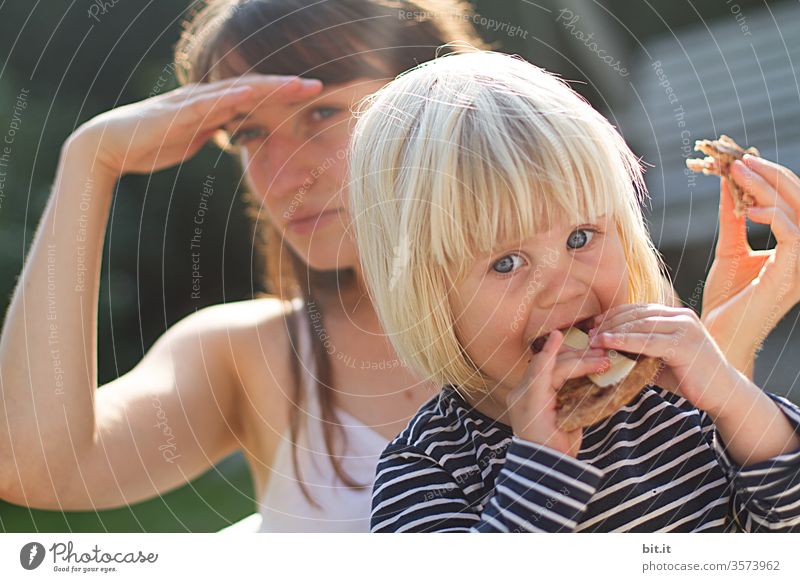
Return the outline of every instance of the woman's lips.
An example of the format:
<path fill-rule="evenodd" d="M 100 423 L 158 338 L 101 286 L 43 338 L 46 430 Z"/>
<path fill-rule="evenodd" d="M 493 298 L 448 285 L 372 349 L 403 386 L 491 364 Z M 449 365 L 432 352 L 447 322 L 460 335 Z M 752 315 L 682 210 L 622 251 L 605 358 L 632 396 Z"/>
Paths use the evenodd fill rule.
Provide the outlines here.
<path fill-rule="evenodd" d="M 314 231 L 330 223 L 337 218 L 341 208 L 336 208 L 307 218 L 291 221 L 287 224 L 287 228 L 298 234 L 306 234 Z"/>

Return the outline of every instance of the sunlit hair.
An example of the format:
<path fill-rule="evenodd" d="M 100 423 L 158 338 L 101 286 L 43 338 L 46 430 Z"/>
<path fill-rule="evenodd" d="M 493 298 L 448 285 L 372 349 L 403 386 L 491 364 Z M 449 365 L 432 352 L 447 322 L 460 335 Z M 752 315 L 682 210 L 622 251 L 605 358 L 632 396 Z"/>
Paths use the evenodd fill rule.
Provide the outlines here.
<path fill-rule="evenodd" d="M 504 243 L 525 240 L 560 223 L 587 223 L 604 214 L 614 219 L 624 247 L 629 271 L 629 301 L 666 303 L 673 293 L 663 274 L 663 264 L 647 231 L 639 205 L 646 196 L 640 163 L 614 127 L 561 79 L 519 58 L 487 51 L 444 56 L 403 74 L 362 103 L 351 144 L 349 202 L 363 273 L 380 319 L 400 358 L 419 374 L 442 385 L 451 383 L 466 389 L 485 389 L 491 385 L 458 342 L 448 298 L 451 287 L 472 269 L 477 259 L 487 256 Z"/>

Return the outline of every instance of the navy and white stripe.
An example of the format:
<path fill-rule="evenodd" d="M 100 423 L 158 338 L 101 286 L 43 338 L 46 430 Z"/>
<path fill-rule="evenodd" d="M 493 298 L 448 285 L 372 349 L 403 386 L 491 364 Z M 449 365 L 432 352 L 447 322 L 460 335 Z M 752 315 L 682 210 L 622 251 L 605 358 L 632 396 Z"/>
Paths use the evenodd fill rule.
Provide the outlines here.
<path fill-rule="evenodd" d="M 657 386 L 646 386 L 633 401 L 609 418 L 586 429 L 577 459 L 513 435 L 511 428 L 473 409 L 451 385 L 446 387 L 420 409 L 404 431 L 387 446 L 378 465 L 373 492 L 371 526 L 373 532 L 516 531 L 617 531 L 650 532 L 800 531 L 800 449 L 742 468 L 730 460 L 709 417 L 680 397 Z M 800 409 L 785 398 L 768 393 L 800 434 Z"/>

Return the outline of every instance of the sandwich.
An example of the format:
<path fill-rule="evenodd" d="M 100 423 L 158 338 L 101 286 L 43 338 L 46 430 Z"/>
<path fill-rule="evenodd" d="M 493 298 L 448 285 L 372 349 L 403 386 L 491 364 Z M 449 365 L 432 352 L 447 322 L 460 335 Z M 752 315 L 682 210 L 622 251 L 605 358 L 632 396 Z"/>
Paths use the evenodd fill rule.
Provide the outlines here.
<path fill-rule="evenodd" d="M 698 140 L 695 144 L 695 150 L 706 154 L 705 158 L 686 159 L 686 165 L 690 170 L 707 174 L 715 174 L 726 180 L 729 189 L 732 195 L 734 203 L 734 214 L 739 218 L 745 215 L 747 207 L 753 205 L 754 201 L 751 196 L 743 191 L 730 176 L 730 166 L 735 160 L 740 159 L 746 154 L 760 156 L 759 151 L 753 147 L 744 149 L 726 135 L 721 135 L 718 140 Z"/>
<path fill-rule="evenodd" d="M 630 401 L 646 386 L 653 382 L 661 367 L 660 359 L 614 350 L 610 350 L 611 367 L 601 373 L 594 373 L 583 377 L 570 379 L 557 391 L 556 398 L 557 423 L 560 430 L 568 432 L 595 424 L 610 416 Z M 565 345 L 582 350 L 589 347 L 588 331 L 592 326 L 593 317 L 577 322 L 563 331 Z M 549 334 L 536 338 L 530 348 L 536 353 L 542 350 Z"/>

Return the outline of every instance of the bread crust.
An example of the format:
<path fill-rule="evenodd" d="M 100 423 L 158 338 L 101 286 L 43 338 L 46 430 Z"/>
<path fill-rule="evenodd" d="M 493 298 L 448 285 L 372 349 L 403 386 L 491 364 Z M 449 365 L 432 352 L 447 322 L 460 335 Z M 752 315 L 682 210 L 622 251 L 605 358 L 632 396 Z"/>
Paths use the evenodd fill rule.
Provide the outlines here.
<path fill-rule="evenodd" d="M 619 384 L 603 388 L 597 386 L 586 377 L 570 379 L 559 389 L 556 396 L 557 420 L 559 429 L 568 432 L 594 424 L 610 416 L 634 398 L 644 387 L 653 382 L 663 363 L 657 358 L 641 357 L 634 368 Z"/>
<path fill-rule="evenodd" d="M 744 149 L 727 135 L 721 135 L 718 140 L 697 140 L 695 144 L 695 150 L 704 153 L 707 157 L 703 158 L 687 159 L 686 164 L 691 171 L 717 175 L 725 179 L 734 201 L 734 214 L 738 217 L 745 216 L 747 207 L 754 203 L 752 197 L 741 189 L 730 176 L 730 166 L 735 160 L 740 159 L 746 154 L 760 156 L 759 151 L 754 147 Z"/>

